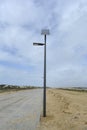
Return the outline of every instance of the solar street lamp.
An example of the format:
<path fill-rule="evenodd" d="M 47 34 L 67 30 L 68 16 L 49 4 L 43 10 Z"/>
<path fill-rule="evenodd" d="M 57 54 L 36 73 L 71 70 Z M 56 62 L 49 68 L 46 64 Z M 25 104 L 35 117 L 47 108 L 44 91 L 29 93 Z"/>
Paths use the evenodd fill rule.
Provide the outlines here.
<path fill-rule="evenodd" d="M 44 83 L 43 88 L 44 86 L 43 95 L 43 117 L 46 117 L 46 35 L 49 35 L 50 34 L 48 29 L 44 29 L 41 31 L 41 35 L 44 35 L 44 43 L 33 43 L 34 46 L 43 46 L 44 44 Z"/>

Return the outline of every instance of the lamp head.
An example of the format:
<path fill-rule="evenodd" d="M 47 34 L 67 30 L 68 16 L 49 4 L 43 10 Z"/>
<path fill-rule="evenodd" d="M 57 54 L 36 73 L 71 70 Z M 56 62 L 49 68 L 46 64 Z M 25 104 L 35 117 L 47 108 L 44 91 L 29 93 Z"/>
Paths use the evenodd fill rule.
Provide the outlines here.
<path fill-rule="evenodd" d="M 42 46 L 46 44 L 43 43 L 33 43 L 34 46 Z"/>

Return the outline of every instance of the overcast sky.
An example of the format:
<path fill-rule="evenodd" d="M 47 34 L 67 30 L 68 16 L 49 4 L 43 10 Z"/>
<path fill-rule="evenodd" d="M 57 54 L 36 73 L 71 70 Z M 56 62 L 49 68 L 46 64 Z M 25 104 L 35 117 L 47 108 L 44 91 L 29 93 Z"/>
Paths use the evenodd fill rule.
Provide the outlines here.
<path fill-rule="evenodd" d="M 50 30 L 50 34 L 47 38 L 47 86 L 58 87 L 87 86 L 87 0 L 49 0 L 51 1 L 43 0 L 0 0 L 0 83 L 13 84 L 22 85 L 26 85 L 43 86 L 43 63 L 44 57 L 43 55 L 44 51 L 44 47 L 39 47 L 33 46 L 33 42 L 44 42 L 44 37 L 41 33 L 41 29 L 46 28 Z"/>

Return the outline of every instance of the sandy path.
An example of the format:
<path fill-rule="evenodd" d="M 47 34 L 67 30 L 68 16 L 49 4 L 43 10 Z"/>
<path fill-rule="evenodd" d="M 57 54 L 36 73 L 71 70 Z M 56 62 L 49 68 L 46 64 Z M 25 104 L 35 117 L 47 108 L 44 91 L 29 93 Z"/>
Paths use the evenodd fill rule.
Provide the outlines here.
<path fill-rule="evenodd" d="M 62 90 L 55 89 L 51 89 L 47 91 L 47 117 L 45 118 L 41 117 L 41 119 L 40 126 L 38 126 L 38 130 L 87 130 L 87 93 L 83 92 L 78 92 Z"/>
<path fill-rule="evenodd" d="M 42 102 L 42 90 L 40 89 L 34 89 L 32 90 L 27 90 L 14 92 L 8 93 L 1 93 L 0 96 L 0 130 L 35 130 L 37 126 L 38 122 L 39 124 L 41 110 Z"/>

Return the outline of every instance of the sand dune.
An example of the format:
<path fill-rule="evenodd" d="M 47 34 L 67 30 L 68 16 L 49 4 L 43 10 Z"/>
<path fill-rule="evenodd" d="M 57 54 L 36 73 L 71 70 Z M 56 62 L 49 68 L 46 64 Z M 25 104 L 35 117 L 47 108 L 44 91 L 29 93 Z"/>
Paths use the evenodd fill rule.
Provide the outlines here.
<path fill-rule="evenodd" d="M 38 127 L 38 130 L 87 130 L 87 92 L 81 92 L 71 91 L 55 89 L 50 89 L 48 90 L 47 91 L 47 117 L 45 118 L 41 117 L 41 121 Z"/>

